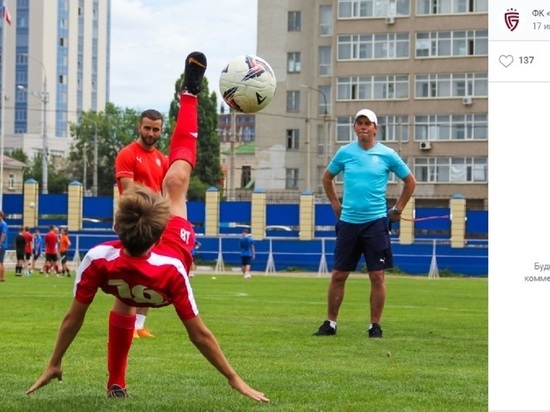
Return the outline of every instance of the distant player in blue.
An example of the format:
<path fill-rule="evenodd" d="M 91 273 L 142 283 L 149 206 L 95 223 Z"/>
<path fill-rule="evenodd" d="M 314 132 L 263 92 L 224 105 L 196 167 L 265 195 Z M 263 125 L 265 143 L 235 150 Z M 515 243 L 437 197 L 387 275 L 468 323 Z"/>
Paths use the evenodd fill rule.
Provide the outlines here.
<path fill-rule="evenodd" d="M 194 277 L 194 274 L 196 270 L 196 265 L 195 261 L 196 257 L 196 254 L 198 250 L 203 245 L 195 239 L 195 244 L 192 250 L 192 258 L 191 269 L 189 273 L 189 277 Z"/>
<path fill-rule="evenodd" d="M 7 224 L 4 219 L 4 213 L 0 210 L 0 282 L 5 282 L 4 271 L 5 271 L 4 266 L 4 260 L 6 251 L 8 247 L 8 228 Z"/>
<path fill-rule="evenodd" d="M 255 250 L 254 241 L 247 229 L 244 229 L 241 236 L 240 241 L 241 265 L 241 269 L 245 280 L 251 278 L 250 270 L 251 260 L 253 260 L 255 256 Z"/>
<path fill-rule="evenodd" d="M 371 284 L 369 338 L 382 338 L 382 330 L 380 324 L 386 296 L 385 269 L 393 268 L 393 258 L 387 220 L 399 222 L 401 213 L 413 194 L 416 186 L 416 180 L 408 167 L 394 150 L 376 141 L 378 123 L 376 113 L 364 108 L 356 114 L 353 128 L 358 140 L 340 148 L 333 158 L 323 176 L 323 186 L 338 221 L 336 225 L 336 242 L 334 254 L 334 263 L 328 293 L 327 319 L 314 335 L 335 335 L 338 312 L 344 297 L 345 283 L 351 271 L 355 270 L 361 257 L 364 256 Z M 395 205 L 388 211 L 386 201 L 387 184 L 390 172 L 403 180 L 404 185 Z M 339 173 L 343 173 L 343 204 L 340 203 L 334 180 Z"/>
<path fill-rule="evenodd" d="M 31 273 L 35 271 L 36 262 L 40 257 L 42 255 L 43 245 L 43 240 L 40 234 L 40 230 L 36 227 L 34 235 L 33 233 L 32 252 L 32 262 Z M 41 268 L 40 272 L 42 273 L 43 271 Z"/>

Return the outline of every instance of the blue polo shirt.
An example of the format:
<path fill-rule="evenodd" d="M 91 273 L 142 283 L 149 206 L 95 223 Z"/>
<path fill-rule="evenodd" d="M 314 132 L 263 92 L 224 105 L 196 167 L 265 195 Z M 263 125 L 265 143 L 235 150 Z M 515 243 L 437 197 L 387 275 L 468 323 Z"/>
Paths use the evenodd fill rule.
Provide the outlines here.
<path fill-rule="evenodd" d="M 327 167 L 328 171 L 334 175 L 343 172 L 343 196 L 341 220 L 350 223 L 365 223 L 387 216 L 386 194 L 389 174 L 391 171 L 402 180 L 411 173 L 407 165 L 399 156 L 396 151 L 378 142 L 370 150 L 364 150 L 356 141 L 343 146 L 339 149 Z"/>
<path fill-rule="evenodd" d="M 0 237 L 2 233 L 5 233 L 5 236 L 3 241 L 0 245 L 3 249 L 7 249 L 8 247 L 8 228 L 7 224 L 3 219 L 0 223 Z"/>
<path fill-rule="evenodd" d="M 241 256 L 246 257 L 251 257 L 253 256 L 252 249 L 252 245 L 254 244 L 254 240 L 253 239 L 250 235 L 245 235 L 247 236 L 243 236 L 240 238 L 240 242 Z"/>

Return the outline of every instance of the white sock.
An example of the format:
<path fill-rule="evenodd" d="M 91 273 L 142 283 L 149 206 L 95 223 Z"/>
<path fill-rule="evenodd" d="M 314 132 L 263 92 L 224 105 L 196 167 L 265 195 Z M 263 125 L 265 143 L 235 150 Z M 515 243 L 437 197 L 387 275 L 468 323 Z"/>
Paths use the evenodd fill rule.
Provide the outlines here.
<path fill-rule="evenodd" d="M 140 314 L 136 314 L 135 329 L 143 329 L 146 317 L 147 316 Z"/>
<path fill-rule="evenodd" d="M 329 320 L 330 324 L 330 326 L 334 329 L 336 329 L 337 323 L 336 321 Z"/>

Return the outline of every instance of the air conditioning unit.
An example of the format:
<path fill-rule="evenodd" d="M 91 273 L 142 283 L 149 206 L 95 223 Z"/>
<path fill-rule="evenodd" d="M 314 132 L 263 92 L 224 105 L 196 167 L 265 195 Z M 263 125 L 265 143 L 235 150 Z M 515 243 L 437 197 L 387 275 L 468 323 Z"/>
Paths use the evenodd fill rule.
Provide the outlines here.
<path fill-rule="evenodd" d="M 395 18 L 392 16 L 390 16 L 385 18 L 385 23 L 389 25 L 391 25 L 395 23 Z"/>
<path fill-rule="evenodd" d="M 432 146 L 431 142 L 427 141 L 423 141 L 419 143 L 419 146 L 420 150 L 429 150 L 433 147 Z"/>
<path fill-rule="evenodd" d="M 463 105 L 468 106 L 472 105 L 473 101 L 473 98 L 471 97 L 464 97 L 462 101 Z"/>

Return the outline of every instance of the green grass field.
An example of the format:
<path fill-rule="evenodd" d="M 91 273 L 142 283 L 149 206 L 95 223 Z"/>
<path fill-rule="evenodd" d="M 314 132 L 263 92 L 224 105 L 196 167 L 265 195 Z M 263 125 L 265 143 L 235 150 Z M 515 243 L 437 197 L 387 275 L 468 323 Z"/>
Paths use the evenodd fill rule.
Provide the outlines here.
<path fill-rule="evenodd" d="M 351 276 L 347 283 L 345 300 L 340 313 L 337 337 L 312 336 L 325 317 L 328 278 L 255 275 L 249 282 L 236 275 L 197 275 L 192 282 L 202 318 L 217 337 L 230 362 L 250 385 L 264 392 L 272 401 L 268 404 L 258 404 L 238 394 L 189 342 L 172 306 L 150 311 L 147 324 L 157 338 L 135 340 L 130 355 L 127 382 L 130 399 L 109 399 L 105 397 L 107 319 L 113 298 L 100 292 L 89 310 L 85 324 L 65 357 L 63 383 L 53 382 L 28 397 L 23 393 L 40 375 L 47 364 L 61 319 L 72 300 L 73 278 L 44 278 L 41 274 L 19 279 L 8 271 L 5 283 L 0 283 L 1 366 L 0 407 L 2 411 L 281 411 L 487 411 L 488 405 L 488 279 L 450 278 L 431 280 L 426 278 L 387 276 L 388 295 L 382 324 L 384 339 L 367 338 L 369 282 L 364 276 Z"/>

